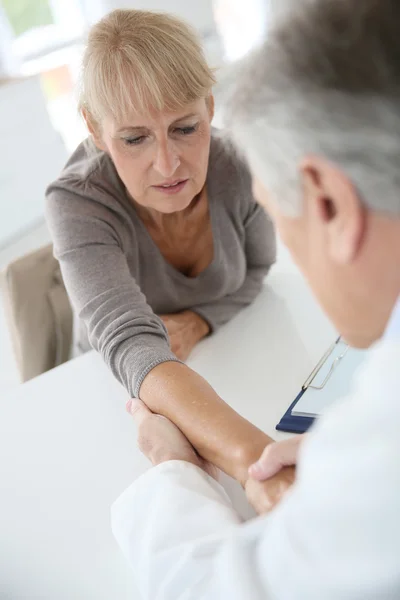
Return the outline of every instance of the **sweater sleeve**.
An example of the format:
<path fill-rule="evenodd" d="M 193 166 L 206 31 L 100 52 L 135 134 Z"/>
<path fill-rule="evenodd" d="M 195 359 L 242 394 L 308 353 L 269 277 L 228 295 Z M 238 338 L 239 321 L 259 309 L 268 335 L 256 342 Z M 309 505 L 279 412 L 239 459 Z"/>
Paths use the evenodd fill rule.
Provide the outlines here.
<path fill-rule="evenodd" d="M 46 215 L 54 245 L 54 253 L 60 264 L 65 285 L 75 311 L 85 324 L 91 346 L 101 354 L 115 376 L 125 387 L 131 396 L 138 396 L 141 384 L 148 373 L 161 362 L 178 361 L 170 349 L 167 333 L 161 321 L 152 311 L 129 269 L 123 249 L 124 230 L 119 217 L 110 209 L 103 205 L 72 191 L 52 186 L 47 194 Z"/>
<path fill-rule="evenodd" d="M 195 306 L 191 309 L 201 316 L 209 325 L 212 331 L 214 331 L 230 320 L 243 308 L 251 304 L 259 293 L 262 287 L 265 278 L 276 259 L 276 240 L 274 228 L 270 219 L 261 207 L 252 201 L 250 205 L 250 209 L 244 220 L 245 241 L 244 246 L 247 267 L 246 276 L 242 285 L 238 290 L 216 301 L 205 304 Z"/>

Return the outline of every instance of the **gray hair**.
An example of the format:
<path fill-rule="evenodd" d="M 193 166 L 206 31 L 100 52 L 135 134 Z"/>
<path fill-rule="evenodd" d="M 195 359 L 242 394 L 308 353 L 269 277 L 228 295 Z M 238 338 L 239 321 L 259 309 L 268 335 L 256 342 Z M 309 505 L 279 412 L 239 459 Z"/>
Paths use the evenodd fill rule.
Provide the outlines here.
<path fill-rule="evenodd" d="M 246 157 L 252 169 L 284 213 L 295 216 L 301 211 L 301 194 L 298 167 L 305 155 L 319 155 L 337 165 L 352 181 L 366 206 L 377 211 L 400 215 L 400 0 L 297 0 L 290 10 L 284 11 L 271 28 L 265 43 L 242 63 L 234 89 L 227 104 L 227 125 L 236 146 Z"/>

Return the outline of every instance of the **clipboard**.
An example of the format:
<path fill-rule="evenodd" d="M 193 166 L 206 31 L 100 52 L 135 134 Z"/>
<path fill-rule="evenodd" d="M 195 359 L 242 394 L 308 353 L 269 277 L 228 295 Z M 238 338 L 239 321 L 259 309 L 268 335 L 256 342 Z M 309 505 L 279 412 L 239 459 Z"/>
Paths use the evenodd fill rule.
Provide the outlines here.
<path fill-rule="evenodd" d="M 344 396 L 349 392 L 354 373 L 365 360 L 367 352 L 350 348 L 339 336 L 321 358 L 302 386 L 301 390 L 276 427 L 277 430 L 294 433 L 303 433 L 307 431 L 316 419 L 337 399 Z"/>

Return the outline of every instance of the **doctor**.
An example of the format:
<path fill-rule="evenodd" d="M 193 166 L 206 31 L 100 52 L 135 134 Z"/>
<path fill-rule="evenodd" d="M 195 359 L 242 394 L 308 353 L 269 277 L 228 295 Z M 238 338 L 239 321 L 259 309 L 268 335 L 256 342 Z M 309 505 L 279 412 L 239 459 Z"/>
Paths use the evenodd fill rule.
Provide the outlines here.
<path fill-rule="evenodd" d="M 254 484 L 288 464 L 297 464 L 297 481 L 272 512 L 243 525 L 216 479 L 211 466 L 200 460 L 179 430 L 164 418 L 152 414 L 138 401 L 129 407 L 138 424 L 141 447 L 155 466 L 130 486 L 112 508 L 113 532 L 134 570 L 144 598 L 216 600 L 392 600 L 400 598 L 400 118 L 400 5 L 398 0 L 361 0 L 355 3 L 341 0 L 298 0 L 270 31 L 268 41 L 244 66 L 229 108 L 232 136 L 239 148 L 245 148 L 255 179 L 255 194 L 273 217 L 282 238 L 338 330 L 355 348 L 373 347 L 367 366 L 355 379 L 352 394 L 335 405 L 307 436 L 270 446 L 250 472 Z"/>

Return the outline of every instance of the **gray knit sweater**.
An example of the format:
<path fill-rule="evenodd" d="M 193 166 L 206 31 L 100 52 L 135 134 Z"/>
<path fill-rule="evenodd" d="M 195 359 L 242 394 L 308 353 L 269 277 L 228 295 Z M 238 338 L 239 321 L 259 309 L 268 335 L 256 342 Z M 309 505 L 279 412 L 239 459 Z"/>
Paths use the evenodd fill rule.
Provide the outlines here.
<path fill-rule="evenodd" d="M 132 396 L 138 396 L 141 383 L 152 368 L 165 361 L 177 360 L 170 349 L 167 332 L 157 314 L 175 313 L 189 309 L 204 317 L 213 331 L 232 318 L 239 310 L 252 302 L 260 290 L 263 280 L 275 258 L 275 236 L 271 222 L 252 198 L 250 173 L 233 151 L 213 131 L 207 179 L 208 198 L 214 243 L 214 256 L 210 265 L 197 277 L 191 278 L 181 273 L 165 260 L 144 226 L 127 194 L 110 158 L 104 153 L 92 157 L 85 144 L 81 144 L 71 157 L 59 178 L 47 190 L 46 214 L 54 244 L 55 257 L 60 261 L 64 281 L 74 309 L 81 322 L 78 342 L 82 350 L 91 346 L 100 353 L 113 372 Z"/>

